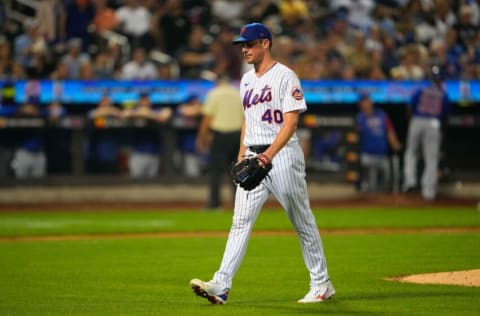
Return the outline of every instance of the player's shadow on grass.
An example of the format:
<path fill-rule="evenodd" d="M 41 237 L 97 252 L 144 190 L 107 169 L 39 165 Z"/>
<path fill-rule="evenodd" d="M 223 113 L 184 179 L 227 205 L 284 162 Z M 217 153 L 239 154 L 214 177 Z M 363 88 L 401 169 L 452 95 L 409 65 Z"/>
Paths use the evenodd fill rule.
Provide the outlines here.
<path fill-rule="evenodd" d="M 417 300 L 421 298 L 431 298 L 458 297 L 464 298 L 468 297 L 477 298 L 478 294 L 473 291 L 469 292 L 465 291 L 461 291 L 463 288 L 458 287 L 459 292 L 455 292 L 447 289 L 443 290 L 437 289 L 436 291 L 432 291 L 431 288 L 421 291 L 417 289 L 410 292 L 404 289 L 402 291 L 386 293 L 371 292 L 367 293 L 356 293 L 349 295 L 342 295 L 342 300 L 349 301 L 378 301 L 392 299 L 396 300 L 400 298 L 404 301 L 411 299 Z M 464 289 L 468 289 L 467 287 Z"/>
<path fill-rule="evenodd" d="M 306 304 L 299 304 L 294 301 L 286 303 L 283 299 L 263 301 L 264 302 L 252 301 L 239 301 L 231 304 L 231 306 L 239 307 L 244 306 L 252 307 L 253 304 L 257 310 L 263 314 L 268 315 L 273 313 L 276 315 L 321 315 L 319 314 L 328 315 L 357 315 L 380 316 L 385 315 L 385 311 L 377 312 L 369 311 L 367 306 L 363 310 L 357 306 L 347 305 L 343 303 L 343 299 L 338 299 L 334 298 L 334 301 L 328 301 L 320 303 Z"/>
<path fill-rule="evenodd" d="M 349 295 L 336 296 L 331 300 L 325 302 L 312 304 L 299 304 L 294 301 L 290 301 L 286 302 L 284 298 L 264 300 L 262 302 L 251 300 L 233 300 L 228 302 L 229 306 L 237 308 L 243 306 L 255 309 L 267 315 L 278 310 L 278 315 L 311 315 L 315 314 L 336 315 L 360 315 L 379 316 L 384 315 L 388 310 L 370 311 L 367 302 L 371 302 L 371 305 L 375 305 L 379 309 L 382 304 L 387 301 L 392 300 L 398 301 L 400 298 L 407 306 L 410 299 L 417 300 L 423 298 L 435 298 L 442 299 L 445 297 L 453 298 L 457 297 L 462 298 L 476 298 L 478 294 L 474 291 L 467 292 L 463 291 L 456 293 L 446 290 L 433 292 L 429 289 L 424 291 L 414 290 L 408 293 L 405 289 L 401 291 L 388 293 L 370 292 L 365 294 L 359 293 L 353 293 Z M 400 314 L 406 312 L 403 310 L 390 310 L 388 312 L 397 312 Z M 357 302 L 363 303 L 358 306 Z"/>

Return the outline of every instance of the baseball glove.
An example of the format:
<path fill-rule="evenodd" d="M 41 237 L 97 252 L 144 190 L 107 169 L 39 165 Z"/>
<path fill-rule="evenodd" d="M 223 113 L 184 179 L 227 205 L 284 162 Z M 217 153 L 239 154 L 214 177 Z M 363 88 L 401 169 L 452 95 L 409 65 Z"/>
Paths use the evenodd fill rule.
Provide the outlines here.
<path fill-rule="evenodd" d="M 272 168 L 272 165 L 269 158 L 262 154 L 255 156 L 251 156 L 244 159 L 238 162 L 232 166 L 231 170 L 231 174 L 234 183 L 239 185 L 243 188 L 248 191 L 252 190 L 259 185 L 262 181 L 267 176 L 269 172 Z"/>

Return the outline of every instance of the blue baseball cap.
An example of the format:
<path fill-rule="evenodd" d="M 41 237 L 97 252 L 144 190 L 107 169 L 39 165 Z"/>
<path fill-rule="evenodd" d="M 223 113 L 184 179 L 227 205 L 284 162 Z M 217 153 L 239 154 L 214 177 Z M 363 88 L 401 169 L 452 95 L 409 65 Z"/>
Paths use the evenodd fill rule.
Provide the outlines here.
<path fill-rule="evenodd" d="M 232 42 L 233 45 L 237 45 L 243 43 L 251 41 L 258 39 L 267 39 L 272 40 L 272 37 L 270 32 L 266 26 L 260 23 L 251 23 L 243 26 L 240 33 L 240 36 Z"/>

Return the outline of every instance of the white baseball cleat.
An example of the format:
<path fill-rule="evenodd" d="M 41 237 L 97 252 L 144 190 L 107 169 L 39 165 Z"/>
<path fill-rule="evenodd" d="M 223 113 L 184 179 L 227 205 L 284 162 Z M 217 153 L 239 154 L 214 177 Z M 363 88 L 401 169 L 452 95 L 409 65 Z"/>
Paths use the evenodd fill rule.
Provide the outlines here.
<path fill-rule="evenodd" d="M 321 284 L 317 286 L 312 287 L 309 292 L 305 295 L 305 297 L 299 300 L 298 299 L 298 303 L 316 303 L 324 301 L 330 299 L 334 296 L 336 292 L 331 282 L 327 280 L 327 282 Z"/>
<path fill-rule="evenodd" d="M 227 300 L 228 296 L 229 290 L 228 288 L 224 288 L 219 284 L 211 281 L 207 282 L 197 279 L 193 279 L 190 281 L 190 285 L 194 293 L 199 296 L 207 299 L 210 303 L 215 304 L 225 304 Z"/>

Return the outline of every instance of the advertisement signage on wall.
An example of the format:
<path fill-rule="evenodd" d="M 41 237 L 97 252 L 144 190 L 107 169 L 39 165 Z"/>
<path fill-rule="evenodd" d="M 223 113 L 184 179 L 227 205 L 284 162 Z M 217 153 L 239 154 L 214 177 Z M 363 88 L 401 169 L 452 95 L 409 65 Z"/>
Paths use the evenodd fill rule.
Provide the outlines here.
<path fill-rule="evenodd" d="M 100 81 L 57 81 L 43 80 L 41 81 L 20 81 L 13 83 L 14 99 L 17 104 L 31 99 L 35 99 L 42 103 L 48 103 L 57 100 L 64 103 L 73 104 L 94 104 L 99 102 L 103 95 L 109 95 L 115 103 L 126 103 L 136 101 L 141 93 L 148 93 L 153 103 L 158 104 L 175 104 L 183 102 L 191 95 L 197 95 L 202 99 L 215 83 L 208 81 L 190 81 L 186 80 L 166 81 L 120 81 L 116 80 Z M 384 103 L 403 104 L 407 102 L 414 91 L 418 88 L 430 84 L 426 81 L 302 81 L 306 101 L 311 105 L 334 104 L 349 104 L 357 102 L 359 92 L 368 92 L 376 103 Z M 445 86 L 452 102 L 464 104 L 480 103 L 480 81 L 446 81 Z M 8 87 L 11 95 L 12 83 L 0 82 L 1 87 Z"/>

